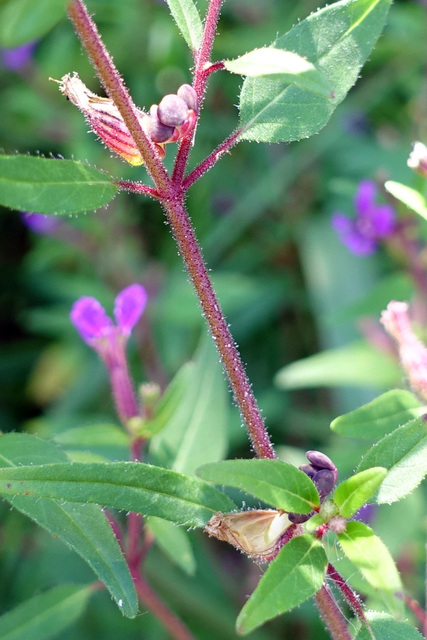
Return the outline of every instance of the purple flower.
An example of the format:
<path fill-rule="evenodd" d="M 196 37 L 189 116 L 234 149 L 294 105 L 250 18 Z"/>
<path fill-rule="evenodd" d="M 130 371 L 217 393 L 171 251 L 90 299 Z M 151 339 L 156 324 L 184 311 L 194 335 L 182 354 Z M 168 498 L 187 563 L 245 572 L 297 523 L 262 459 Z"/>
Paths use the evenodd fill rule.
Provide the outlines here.
<path fill-rule="evenodd" d="M 108 343 L 114 343 L 118 341 L 125 342 L 144 311 L 147 300 L 147 294 L 145 288 L 138 284 L 132 284 L 119 293 L 115 301 L 114 313 L 116 324 L 109 317 L 100 303 L 93 297 L 82 297 L 74 303 L 70 316 L 72 322 L 84 341 L 100 353 L 104 351 L 103 344 Z"/>
<path fill-rule="evenodd" d="M 355 255 L 364 256 L 374 253 L 378 246 L 378 241 L 391 235 L 395 228 L 395 212 L 393 206 L 386 204 L 376 204 L 378 189 L 375 183 L 369 180 L 364 180 L 359 183 L 354 202 L 356 217 L 352 219 L 339 211 L 332 215 L 332 227 L 337 233 L 342 243 Z"/>
<path fill-rule="evenodd" d="M 1 62 L 3 67 L 13 71 L 18 71 L 29 63 L 32 57 L 36 44 L 35 42 L 30 42 L 12 49 L 1 49 L 0 52 Z"/>
<path fill-rule="evenodd" d="M 43 235 L 48 235 L 54 231 L 61 223 L 59 219 L 51 215 L 47 215 L 35 213 L 27 213 L 23 212 L 21 215 L 22 220 L 26 226 L 30 229 L 35 233 Z"/>

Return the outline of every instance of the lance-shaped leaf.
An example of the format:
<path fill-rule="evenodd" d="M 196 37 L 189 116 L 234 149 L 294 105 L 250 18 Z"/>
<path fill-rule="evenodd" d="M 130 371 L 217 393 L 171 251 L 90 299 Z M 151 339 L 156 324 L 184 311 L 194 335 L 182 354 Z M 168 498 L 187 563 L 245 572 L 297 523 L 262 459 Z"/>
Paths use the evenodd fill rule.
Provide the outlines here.
<path fill-rule="evenodd" d="M 334 492 L 333 499 L 339 508 L 339 514 L 345 518 L 350 517 L 371 497 L 381 484 L 387 474 L 387 470 L 382 467 L 378 467 L 365 470 L 349 478 L 340 484 Z"/>
<path fill-rule="evenodd" d="M 42 497 L 15 495 L 9 494 L 5 497 L 17 509 L 33 520 L 51 534 L 64 542 L 81 556 L 105 585 L 125 616 L 132 617 L 136 615 L 138 607 L 133 581 L 121 550 L 104 513 L 97 505 L 69 503 Z M 50 463 L 67 461 L 67 456 L 53 444 L 27 434 L 5 434 L 0 439 L 0 465 L 6 473 L 18 468 L 16 465 L 39 465 Z"/>
<path fill-rule="evenodd" d="M 118 188 L 107 174 L 78 161 L 64 160 L 17 155 L 9 156 L 0 154 L 0 204 L 10 208 L 33 213 L 52 214 L 66 214 L 82 212 L 98 208 L 107 204 L 117 194 Z"/>
<path fill-rule="evenodd" d="M 66 8 L 67 0 L 35 0 L 14 0 L 4 5 L 0 13 L 0 46 L 8 48 L 13 48 L 43 36 L 62 18 L 66 16 Z"/>
<path fill-rule="evenodd" d="M 154 536 L 156 543 L 163 552 L 178 566 L 189 575 L 194 575 L 196 568 L 196 562 L 190 542 L 188 533 L 183 527 L 179 527 L 166 520 L 151 516 L 147 516 L 144 520 L 145 524 Z"/>
<path fill-rule="evenodd" d="M 85 610 L 88 600 L 93 592 L 93 587 L 77 585 L 63 585 L 36 596 L 24 602 L 0 617 L 0 640 L 47 640 L 61 632 L 76 621 Z"/>
<path fill-rule="evenodd" d="M 358 471 L 373 467 L 381 466 L 386 468 L 388 472 L 377 493 L 376 502 L 381 503 L 391 503 L 407 495 L 418 486 L 427 473 L 427 423 L 424 416 L 409 422 L 386 436 L 374 445 L 365 456 L 358 467 Z"/>
<path fill-rule="evenodd" d="M 355 640 L 423 640 L 424 637 L 412 626 L 408 623 L 400 620 L 396 620 L 393 616 L 383 612 L 373 611 L 368 611 L 364 614 L 369 623 L 370 630 L 363 624 L 355 637 Z"/>
<path fill-rule="evenodd" d="M 333 431 L 345 436 L 376 440 L 382 437 L 421 414 L 423 410 L 419 401 L 410 391 L 395 389 L 381 395 L 365 405 L 333 420 L 330 426 Z"/>
<path fill-rule="evenodd" d="M 200 477 L 215 483 L 239 488 L 270 505 L 289 512 L 308 513 L 315 507 L 319 505 L 319 497 L 315 486 L 311 480 L 306 474 L 290 464 L 275 460 L 254 460 L 230 460 L 205 465 L 196 471 Z"/>
<path fill-rule="evenodd" d="M 345 532 L 338 534 L 338 538 L 341 546 L 345 554 L 358 569 L 369 584 L 379 591 L 394 595 L 401 593 L 402 587 L 400 577 L 395 564 L 387 548 L 383 543 L 365 523 L 352 521 L 347 523 L 347 527 Z M 401 606 L 396 599 L 394 608 L 400 610 Z"/>
<path fill-rule="evenodd" d="M 427 220 L 427 202 L 425 197 L 418 191 L 398 182 L 391 181 L 387 181 L 384 186 L 387 191 L 395 198 L 401 202 L 407 207 L 418 214 L 425 220 Z"/>
<path fill-rule="evenodd" d="M 323 584 L 327 562 L 326 554 L 320 542 L 308 535 L 303 535 L 289 541 L 281 550 L 262 577 L 257 587 L 239 614 L 236 624 L 239 633 L 247 634 L 265 622 L 299 605 L 317 592 Z"/>
<path fill-rule="evenodd" d="M 249 77 L 257 77 L 268 76 L 275 80 L 292 84 L 311 92 L 318 93 L 327 98 L 333 98 L 333 89 L 327 78 L 310 62 L 305 58 L 291 51 L 287 51 L 273 47 L 265 47 L 248 52 L 236 59 L 223 61 L 225 68 L 230 72 Z"/>
<path fill-rule="evenodd" d="M 10 469 L 0 469 L 0 494 L 9 499 L 13 495 L 22 495 L 36 497 L 46 497 L 67 502 L 94 503 L 107 507 L 122 509 L 167 519 L 179 524 L 198 527 L 204 526 L 216 511 L 232 511 L 236 506 L 225 495 L 200 479 L 186 476 L 176 472 L 147 464 L 130 462 L 89 463 L 78 463 L 26 466 Z"/>
<path fill-rule="evenodd" d="M 203 28 L 199 13 L 193 1 L 194 0 L 167 0 L 170 11 L 177 25 L 190 49 L 194 52 L 197 51 L 200 45 L 203 31 Z"/>
<path fill-rule="evenodd" d="M 334 98 L 330 99 L 300 87 L 268 78 L 247 78 L 243 85 L 240 98 L 240 117 L 243 130 L 241 139 L 271 142 L 298 140 L 314 134 L 326 124 L 334 110 L 343 99 L 356 80 L 383 27 L 391 0 L 342 0 L 313 14 L 275 42 L 273 47 L 293 52 L 307 59 L 322 73 L 333 88 Z"/>

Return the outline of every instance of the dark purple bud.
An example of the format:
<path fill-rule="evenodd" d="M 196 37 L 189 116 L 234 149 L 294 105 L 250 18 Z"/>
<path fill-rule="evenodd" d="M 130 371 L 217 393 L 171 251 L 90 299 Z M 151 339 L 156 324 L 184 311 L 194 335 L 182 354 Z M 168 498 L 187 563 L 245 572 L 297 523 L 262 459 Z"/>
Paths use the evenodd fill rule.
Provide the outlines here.
<path fill-rule="evenodd" d="M 152 105 L 149 116 L 144 117 L 143 121 L 144 129 L 150 139 L 157 143 L 163 143 L 169 140 L 173 137 L 175 131 L 174 127 L 164 125 L 159 120 L 157 114 L 158 109 L 157 105 Z"/>
<path fill-rule="evenodd" d="M 289 512 L 288 517 L 291 522 L 295 524 L 301 524 L 305 522 L 311 518 L 314 513 L 315 512 L 312 512 L 308 514 L 304 514 L 290 513 Z"/>
<path fill-rule="evenodd" d="M 197 96 L 196 92 L 191 85 L 187 84 L 183 84 L 178 88 L 177 95 L 187 104 L 188 108 L 193 110 L 193 111 L 197 112 Z"/>
<path fill-rule="evenodd" d="M 157 115 L 162 124 L 171 127 L 177 127 L 182 125 L 186 120 L 188 116 L 188 107 L 185 101 L 181 98 L 174 94 L 167 94 L 161 101 L 158 106 Z"/>
<path fill-rule="evenodd" d="M 317 472 L 312 479 L 317 488 L 321 502 L 330 494 L 334 487 L 335 483 L 335 476 L 334 472 L 328 469 L 324 469 Z"/>
<path fill-rule="evenodd" d="M 310 463 L 319 470 L 324 469 L 328 469 L 332 471 L 336 471 L 336 468 L 331 459 L 321 452 L 311 450 L 306 452 L 306 456 Z"/>
<path fill-rule="evenodd" d="M 309 464 L 304 464 L 298 467 L 302 471 L 311 478 L 320 470 Z"/>

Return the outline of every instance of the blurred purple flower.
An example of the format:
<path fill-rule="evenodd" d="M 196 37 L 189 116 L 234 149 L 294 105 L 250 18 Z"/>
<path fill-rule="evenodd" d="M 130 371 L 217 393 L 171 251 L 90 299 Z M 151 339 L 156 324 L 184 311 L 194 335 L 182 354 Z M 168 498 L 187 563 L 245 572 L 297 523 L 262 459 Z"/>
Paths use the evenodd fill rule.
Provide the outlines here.
<path fill-rule="evenodd" d="M 85 342 L 98 351 L 104 351 L 104 343 L 114 343 L 119 339 L 126 341 L 144 311 L 147 300 L 147 294 L 145 288 L 138 284 L 132 284 L 119 293 L 115 301 L 114 313 L 116 324 L 107 315 L 103 307 L 94 297 L 82 297 L 74 303 L 70 316 L 72 322 Z"/>
<path fill-rule="evenodd" d="M 369 503 L 366 503 L 354 514 L 352 519 L 362 522 L 369 525 L 373 522 L 377 514 L 378 509 L 378 505 Z"/>
<path fill-rule="evenodd" d="M 61 223 L 59 219 L 51 215 L 47 215 L 35 213 L 28 213 L 22 212 L 21 215 L 22 220 L 26 226 L 34 232 L 43 235 L 48 235 L 54 231 Z"/>
<path fill-rule="evenodd" d="M 376 204 L 378 189 L 374 181 L 364 180 L 359 183 L 354 202 L 356 217 L 352 219 L 340 212 L 334 213 L 332 217 L 332 227 L 337 233 L 342 243 L 355 255 L 366 256 L 375 252 L 378 246 L 378 241 L 391 235 L 395 228 L 395 221 L 396 215 L 393 207 L 388 204 Z"/>
<path fill-rule="evenodd" d="M 0 54 L 1 62 L 3 67 L 12 71 L 18 71 L 28 64 L 31 59 L 37 43 L 33 41 L 12 49 L 0 49 Z"/>

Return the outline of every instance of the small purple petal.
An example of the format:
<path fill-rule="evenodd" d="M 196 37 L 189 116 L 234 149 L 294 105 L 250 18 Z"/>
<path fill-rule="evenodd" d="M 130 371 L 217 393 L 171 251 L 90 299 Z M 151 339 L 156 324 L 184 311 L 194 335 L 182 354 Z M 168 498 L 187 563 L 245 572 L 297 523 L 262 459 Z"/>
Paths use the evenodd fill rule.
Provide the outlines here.
<path fill-rule="evenodd" d="M 354 200 L 355 209 L 358 215 L 369 214 L 372 208 L 375 207 L 375 200 L 377 193 L 377 187 L 376 183 L 370 180 L 362 180 L 359 184 Z"/>
<path fill-rule="evenodd" d="M 12 49 L 1 49 L 0 53 L 2 65 L 3 67 L 13 71 L 18 71 L 27 64 L 31 60 L 36 44 L 35 42 L 30 42 Z"/>
<path fill-rule="evenodd" d="M 376 205 L 371 214 L 371 221 L 374 228 L 376 237 L 381 238 L 387 237 L 393 233 L 395 226 L 395 219 L 396 217 L 395 212 L 392 206 L 387 204 L 383 204 L 381 205 Z"/>
<path fill-rule="evenodd" d="M 90 344 L 92 340 L 104 337 L 109 333 L 114 326 L 112 321 L 107 315 L 103 307 L 95 298 L 89 297 L 82 297 L 75 302 L 70 313 L 70 318 L 79 333 L 84 341 Z"/>
<path fill-rule="evenodd" d="M 26 226 L 34 232 L 43 235 L 47 235 L 54 231 L 61 223 L 58 219 L 51 215 L 47 215 L 34 213 L 26 214 L 28 213 L 22 213 L 21 216 L 22 220 Z"/>
<path fill-rule="evenodd" d="M 148 296 L 144 287 L 138 284 L 134 284 L 129 286 L 119 293 L 115 301 L 114 313 L 117 324 L 122 333 L 125 337 L 129 337 L 133 328 L 136 324 L 141 316 L 145 308 Z"/>
<path fill-rule="evenodd" d="M 360 256 L 365 256 L 373 254 L 377 248 L 377 242 L 370 234 L 368 235 L 359 228 L 358 221 L 347 218 L 344 214 L 337 213 L 332 216 L 332 227 L 337 233 L 341 242 L 354 254 Z"/>

